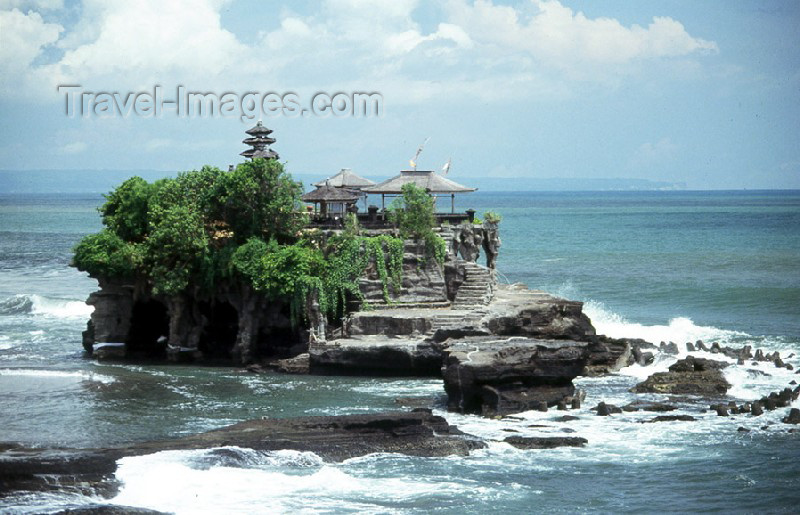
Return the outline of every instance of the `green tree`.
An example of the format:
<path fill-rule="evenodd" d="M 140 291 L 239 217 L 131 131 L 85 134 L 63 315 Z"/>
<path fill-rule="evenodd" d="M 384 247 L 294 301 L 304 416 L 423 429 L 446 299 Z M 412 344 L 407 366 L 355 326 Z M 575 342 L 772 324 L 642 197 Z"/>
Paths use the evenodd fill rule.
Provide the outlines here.
<path fill-rule="evenodd" d="M 424 240 L 426 247 L 426 255 L 434 257 L 438 263 L 442 264 L 445 258 L 446 250 L 446 245 L 442 238 L 432 231 L 436 224 L 435 215 L 434 199 L 426 190 L 417 186 L 413 183 L 408 183 L 402 186 L 402 195 L 394 200 L 390 208 L 389 216 L 391 221 L 396 224 L 403 238 L 411 238 L 418 241 Z"/>
<path fill-rule="evenodd" d="M 434 199 L 426 190 L 417 186 L 413 183 L 409 183 L 402 186 L 402 195 L 392 202 L 389 213 L 390 219 L 398 228 L 402 237 L 416 239 L 424 238 L 431 230 L 435 226 Z"/>
<path fill-rule="evenodd" d="M 301 208 L 302 184 L 294 181 L 284 168 L 282 164 L 274 160 L 255 159 L 241 164 L 232 172 L 224 175 L 219 199 L 224 220 L 233 230 L 235 240 L 239 243 L 243 243 L 253 236 L 267 241 L 273 238 L 282 243 L 290 243 L 296 240 L 298 232 L 306 225 L 307 219 Z"/>
<path fill-rule="evenodd" d="M 128 278 L 133 277 L 141 264 L 143 252 L 142 245 L 130 243 L 123 240 L 114 232 L 107 228 L 98 233 L 87 235 L 75 246 L 72 266 L 86 272 L 95 277 L 115 277 Z"/>
<path fill-rule="evenodd" d="M 136 176 L 125 181 L 113 191 L 105 196 L 106 201 L 99 209 L 102 215 L 103 223 L 118 236 L 126 241 L 142 241 L 148 231 L 148 208 L 150 197 L 153 191 L 153 186 L 140 177 Z"/>

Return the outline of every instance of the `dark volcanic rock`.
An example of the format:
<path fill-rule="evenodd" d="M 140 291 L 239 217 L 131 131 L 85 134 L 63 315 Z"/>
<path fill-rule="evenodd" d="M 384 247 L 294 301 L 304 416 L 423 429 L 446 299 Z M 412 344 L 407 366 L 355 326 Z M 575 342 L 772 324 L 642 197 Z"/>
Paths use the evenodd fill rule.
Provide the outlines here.
<path fill-rule="evenodd" d="M 421 338 L 395 338 L 378 335 L 371 335 L 337 340 L 309 345 L 310 372 L 318 374 L 356 375 L 434 376 L 439 376 L 443 357 L 443 344 Z"/>
<path fill-rule="evenodd" d="M 309 353 L 303 353 L 293 358 L 283 359 L 275 361 L 274 364 L 277 370 L 284 373 L 293 374 L 308 374 L 310 369 L 309 358 Z"/>
<path fill-rule="evenodd" d="M 176 440 L 139 443 L 120 448 L 75 450 L 65 449 L 27 449 L 12 445 L 0 446 L 0 495 L 16 490 L 43 490 L 55 484 L 59 489 L 73 484 L 93 487 L 92 493 L 101 492 L 108 496 L 114 493 L 113 475 L 116 469 L 116 462 L 120 457 L 149 454 L 164 450 L 199 449 L 233 446 L 263 451 L 287 449 L 314 452 L 325 460 L 339 461 L 378 452 L 392 452 L 416 456 L 467 455 L 471 450 L 485 447 L 484 443 L 461 432 L 441 417 L 432 415 L 430 410 L 421 409 L 410 412 L 401 412 L 333 417 L 311 417 L 251 420 L 216 430 Z"/>
<path fill-rule="evenodd" d="M 643 356 L 640 350 L 640 344 L 647 344 L 644 340 L 614 339 L 603 336 L 590 338 L 589 353 L 587 364 L 581 375 L 591 377 L 598 376 L 619 371 L 622 368 L 640 360 L 645 364 Z"/>
<path fill-rule="evenodd" d="M 479 413 L 487 416 L 502 415 L 539 408 L 541 401 L 550 406 L 556 406 L 563 398 L 572 396 L 575 392 L 572 379 L 578 375 L 584 367 L 587 359 L 587 343 L 567 340 L 545 340 L 518 337 L 505 339 L 489 338 L 468 338 L 457 342 L 447 350 L 443 373 L 449 409 L 469 413 Z"/>
<path fill-rule="evenodd" d="M 589 442 L 585 438 L 577 437 L 532 437 L 512 436 L 505 439 L 504 441 L 517 448 L 526 450 L 535 449 L 551 449 L 559 447 L 584 447 Z"/>
<path fill-rule="evenodd" d="M 789 424 L 800 424 L 800 409 L 796 408 L 792 408 L 787 416 L 782 419 L 783 422 Z"/>
<path fill-rule="evenodd" d="M 654 374 L 630 390 L 635 393 L 654 393 L 687 394 L 709 396 L 717 396 L 725 394 L 730 385 L 720 370 L 728 364 L 723 362 L 698 358 L 690 356 L 677 362 L 669 367 L 669 372 L 662 372 Z"/>
<path fill-rule="evenodd" d="M 670 422 L 675 421 L 696 421 L 695 417 L 688 415 L 661 415 L 648 420 L 640 421 L 643 423 Z"/>
<path fill-rule="evenodd" d="M 622 410 L 627 412 L 634 411 L 668 412 L 677 409 L 676 406 L 664 403 L 657 402 L 635 401 L 622 407 Z"/>
<path fill-rule="evenodd" d="M 622 409 L 616 406 L 611 404 L 607 404 L 604 402 L 600 402 L 596 407 L 591 409 L 596 411 L 598 416 L 608 416 L 612 414 L 622 413 Z"/>

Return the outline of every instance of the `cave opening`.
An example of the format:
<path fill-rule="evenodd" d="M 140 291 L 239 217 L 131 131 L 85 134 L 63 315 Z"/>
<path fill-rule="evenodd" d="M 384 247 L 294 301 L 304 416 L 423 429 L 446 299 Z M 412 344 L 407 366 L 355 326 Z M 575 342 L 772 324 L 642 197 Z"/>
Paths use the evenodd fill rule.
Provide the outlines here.
<path fill-rule="evenodd" d="M 257 338 L 258 346 L 258 355 L 262 357 L 279 358 L 292 357 L 298 353 L 297 345 L 304 341 L 302 337 L 302 322 L 296 327 L 292 327 L 290 315 L 290 308 L 288 304 L 280 306 L 273 304 L 268 315 L 264 318 L 259 326 Z"/>
<path fill-rule="evenodd" d="M 216 301 L 212 303 L 201 303 L 199 307 L 201 312 L 206 319 L 206 323 L 197 345 L 205 358 L 213 360 L 218 359 L 229 359 L 237 339 L 239 320 L 238 311 L 227 301 Z"/>
<path fill-rule="evenodd" d="M 136 357 L 153 358 L 159 358 L 164 357 L 169 333 L 169 324 L 170 320 L 167 308 L 164 304 L 156 300 L 151 299 L 146 301 L 136 301 L 133 306 L 131 320 L 131 327 L 126 344 L 128 353 Z"/>

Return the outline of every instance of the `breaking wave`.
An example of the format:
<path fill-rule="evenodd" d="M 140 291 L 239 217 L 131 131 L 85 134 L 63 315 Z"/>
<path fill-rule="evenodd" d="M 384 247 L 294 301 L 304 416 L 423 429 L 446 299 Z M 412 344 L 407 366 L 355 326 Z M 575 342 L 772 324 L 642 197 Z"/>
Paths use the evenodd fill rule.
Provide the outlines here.
<path fill-rule="evenodd" d="M 672 318 L 667 325 L 646 325 L 629 321 L 622 316 L 607 309 L 603 303 L 591 300 L 584 303 L 584 312 L 591 320 L 598 334 L 602 334 L 615 338 L 640 338 L 652 343 L 667 342 L 674 342 L 680 345 L 686 342 L 693 342 L 697 341 L 726 343 L 738 338 L 749 337 L 746 333 L 709 326 L 698 326 L 690 318 L 684 317 Z"/>
<path fill-rule="evenodd" d="M 19 294 L 0 300 L 0 315 L 38 315 L 59 318 L 85 318 L 92 314 L 93 308 L 81 301 L 49 298 L 34 294 Z"/>
<path fill-rule="evenodd" d="M 87 371 L 65 371 L 21 368 L 13 369 L 8 368 L 4 369 L 0 369 L 0 376 L 32 377 L 66 379 L 73 379 L 97 382 L 105 384 L 109 384 L 116 381 L 113 377 L 108 376 Z"/>

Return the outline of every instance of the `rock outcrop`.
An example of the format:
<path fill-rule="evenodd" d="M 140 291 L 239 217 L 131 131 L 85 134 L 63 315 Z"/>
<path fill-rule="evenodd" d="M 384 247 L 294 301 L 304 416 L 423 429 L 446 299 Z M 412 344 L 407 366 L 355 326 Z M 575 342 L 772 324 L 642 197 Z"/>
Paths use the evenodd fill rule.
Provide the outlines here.
<path fill-rule="evenodd" d="M 116 487 L 113 476 L 117 460 L 122 457 L 149 454 L 164 450 L 209 449 L 231 446 L 260 451 L 269 451 L 285 449 L 314 452 L 325 460 L 337 461 L 378 452 L 388 452 L 419 456 L 467 455 L 471 450 L 486 447 L 482 441 L 461 432 L 441 417 L 432 415 L 429 409 L 406 412 L 330 417 L 311 417 L 251 420 L 209 432 L 174 440 L 138 443 L 123 447 L 100 449 L 32 449 L 0 443 L 0 496 L 16 490 L 43 490 L 74 485 L 79 488 L 82 484 L 85 491 L 108 496 L 114 494 Z"/>
<path fill-rule="evenodd" d="M 503 441 L 517 448 L 526 450 L 537 449 L 551 449 L 561 447 L 583 447 L 589 442 L 585 438 L 579 437 L 532 437 L 512 436 L 507 438 Z"/>
<path fill-rule="evenodd" d="M 656 373 L 643 382 L 636 385 L 630 390 L 635 393 L 661 393 L 698 395 L 712 397 L 724 395 L 730 387 L 721 370 L 728 365 L 728 363 L 689 356 L 686 358 L 678 361 L 669 367 L 669 371 Z"/>
<path fill-rule="evenodd" d="M 544 340 L 521 337 L 499 339 L 495 337 L 471 337 L 454 342 L 447 350 L 442 373 L 448 398 L 449 409 L 466 413 L 479 413 L 486 416 L 501 415 L 534 409 L 544 406 L 555 406 L 562 402 L 570 403 L 575 391 L 572 381 L 584 367 L 588 356 L 587 343 L 568 340 Z"/>

